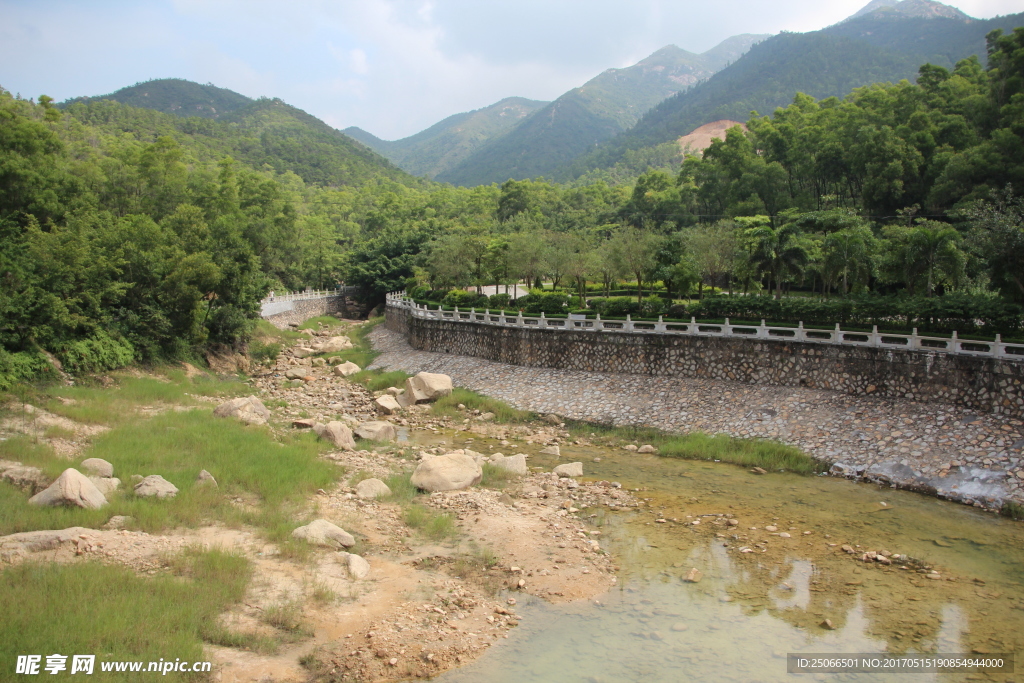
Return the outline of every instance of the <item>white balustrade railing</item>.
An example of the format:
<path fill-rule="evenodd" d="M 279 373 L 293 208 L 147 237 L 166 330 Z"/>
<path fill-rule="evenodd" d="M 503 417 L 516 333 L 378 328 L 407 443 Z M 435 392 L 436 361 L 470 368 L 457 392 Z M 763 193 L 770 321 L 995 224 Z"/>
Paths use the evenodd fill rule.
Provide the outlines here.
<path fill-rule="evenodd" d="M 312 290 L 279 293 L 275 292 L 262 300 L 262 304 L 293 301 L 306 300 L 344 296 L 354 293 L 357 289 L 354 287 L 341 287 L 336 289 Z"/>
<path fill-rule="evenodd" d="M 435 310 L 408 299 L 403 292 L 395 292 L 386 296 L 388 307 L 407 310 L 413 317 L 522 328 L 582 331 L 600 331 L 756 339 L 788 340 L 814 343 L 922 351 L 997 358 L 1014 361 L 1024 361 L 1024 344 L 1003 342 L 997 333 L 994 341 L 960 339 L 955 331 L 950 337 L 932 337 L 919 335 L 916 328 L 909 334 L 881 332 L 874 325 L 871 332 L 843 331 L 838 323 L 834 328 L 805 327 L 801 321 L 796 327 L 767 325 L 763 319 L 759 325 L 731 324 L 727 318 L 721 323 L 702 323 L 691 317 L 690 322 L 657 321 L 643 320 L 633 321 L 628 314 L 625 320 L 602 320 L 598 314 L 593 320 L 571 315 L 567 318 L 548 318 L 542 313 L 538 316 L 525 316 L 521 312 L 464 310 L 445 311 L 439 307 Z"/>

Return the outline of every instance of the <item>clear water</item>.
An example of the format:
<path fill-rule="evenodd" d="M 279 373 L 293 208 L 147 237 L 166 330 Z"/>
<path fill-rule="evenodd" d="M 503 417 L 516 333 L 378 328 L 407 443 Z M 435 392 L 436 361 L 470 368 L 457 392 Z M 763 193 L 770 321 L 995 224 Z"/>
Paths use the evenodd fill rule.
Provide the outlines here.
<path fill-rule="evenodd" d="M 786 653 L 864 652 L 887 653 L 1004 653 L 1024 650 L 1024 525 L 969 508 L 911 493 L 829 478 L 772 474 L 760 477 L 732 465 L 663 459 L 595 448 L 564 448 L 560 462 L 583 460 L 589 478 L 616 480 L 649 500 L 646 509 L 611 514 L 588 508 L 580 513 L 604 524 L 602 541 L 621 566 L 617 588 L 593 601 L 556 605 L 521 595 L 522 625 L 477 661 L 434 679 L 445 683 L 573 681 L 849 681 L 1024 681 L 1024 676 L 1012 674 L 787 674 Z M 930 580 L 919 572 L 863 563 L 840 551 L 841 544 L 859 545 L 861 550 L 886 550 L 920 559 L 940 572 L 943 580 Z M 734 529 L 705 516 L 698 527 L 687 524 L 700 515 L 724 514 L 741 522 Z M 793 536 L 787 540 L 762 531 L 770 523 Z M 682 580 L 692 566 L 704 573 L 698 584 Z M 555 465 L 556 459 L 531 454 L 531 465 Z M 680 522 L 655 523 L 657 513 Z M 753 542 L 766 540 L 768 550 L 762 553 Z M 738 553 L 740 546 L 757 548 L 759 552 Z M 488 442 L 478 437 L 475 442 L 482 451 Z M 833 630 L 821 625 L 828 618 Z"/>

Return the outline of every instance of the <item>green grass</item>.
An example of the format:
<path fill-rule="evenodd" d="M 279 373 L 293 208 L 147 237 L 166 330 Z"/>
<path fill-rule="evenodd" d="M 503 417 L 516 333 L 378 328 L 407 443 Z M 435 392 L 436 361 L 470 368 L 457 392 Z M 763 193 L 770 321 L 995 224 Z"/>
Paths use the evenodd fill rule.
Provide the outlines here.
<path fill-rule="evenodd" d="M 1016 520 L 1024 520 L 1024 506 L 1013 501 L 1006 500 L 1002 505 L 1000 509 L 1000 515 Z"/>
<path fill-rule="evenodd" d="M 494 421 L 502 423 L 526 423 L 537 417 L 533 413 L 516 409 L 501 401 L 464 388 L 455 388 L 451 394 L 436 401 L 431 408 L 432 415 L 441 416 L 446 416 L 454 418 L 467 418 L 467 413 L 459 410 L 457 405 L 462 404 L 466 406 L 467 411 L 478 410 L 482 413 L 490 412 L 495 415 Z"/>
<path fill-rule="evenodd" d="M 483 474 L 480 485 L 487 488 L 502 489 L 519 479 L 518 475 L 506 469 L 485 462 L 482 466 Z"/>
<path fill-rule="evenodd" d="M 352 362 L 364 369 L 380 354 L 373 350 L 371 344 L 365 337 L 375 326 L 383 322 L 383 317 L 377 317 L 370 320 L 349 330 L 347 334 L 355 347 L 344 351 L 326 354 L 322 357 L 329 359 L 333 357 L 338 357 L 345 361 Z"/>
<path fill-rule="evenodd" d="M 98 511 L 61 508 L 37 508 L 26 504 L 27 495 L 7 485 L 0 486 L 0 533 L 79 526 L 96 527 L 114 514 L 133 516 L 138 527 L 151 533 L 179 525 L 193 527 L 216 519 L 231 524 L 254 523 L 274 531 L 273 536 L 285 541 L 296 524 L 289 519 L 304 508 L 305 497 L 332 484 L 343 471 L 318 457 L 322 446 L 310 433 L 296 433 L 279 442 L 272 439 L 269 430 L 244 426 L 235 420 L 214 418 L 209 411 L 194 410 L 185 412 L 167 412 L 146 420 L 125 424 L 98 437 L 81 459 L 97 456 L 113 464 L 115 475 L 123 480 L 122 491 L 111 495 L 109 505 Z M 179 488 L 176 498 L 163 500 L 136 498 L 130 491 L 130 475 L 159 474 Z M 220 488 L 195 487 L 195 479 L 201 469 L 209 470 L 217 480 Z M 56 469 L 78 465 L 81 461 L 61 462 Z M 242 506 L 232 503 L 236 496 L 248 505 Z"/>
<path fill-rule="evenodd" d="M 455 517 L 449 513 L 440 513 L 422 505 L 414 504 L 405 509 L 402 520 L 410 527 L 419 531 L 428 538 L 435 541 L 443 541 L 453 538 L 456 533 Z"/>
<path fill-rule="evenodd" d="M 369 391 L 376 391 L 392 387 L 396 387 L 400 388 L 404 387 L 406 379 L 412 376 L 402 371 L 389 371 L 385 372 L 374 370 L 363 370 L 348 377 L 349 381 L 363 384 Z"/>
<path fill-rule="evenodd" d="M 226 398 L 252 392 L 251 388 L 239 381 L 226 381 L 202 375 L 190 380 L 186 378 L 183 371 L 173 368 L 164 368 L 161 373 L 167 377 L 166 381 L 153 377 L 133 377 L 126 374 L 113 374 L 117 385 L 116 389 L 94 386 L 52 387 L 35 396 L 35 400 L 48 411 L 80 423 L 114 426 L 138 420 L 137 408 L 143 406 L 195 405 L 199 403 L 191 396 L 210 396 Z M 72 404 L 66 404 L 61 398 L 73 400 Z"/>
<path fill-rule="evenodd" d="M 411 483 L 411 473 L 398 474 L 392 475 L 383 480 L 392 492 L 385 500 L 402 504 L 408 503 L 415 499 L 419 494 L 419 490 Z"/>
<path fill-rule="evenodd" d="M 340 323 L 338 318 L 331 316 L 318 316 L 309 319 L 300 324 L 298 328 L 300 330 L 306 329 L 313 330 L 317 330 L 321 325 L 324 327 L 337 327 Z"/>
<path fill-rule="evenodd" d="M 290 328 L 282 330 L 277 328 L 267 320 L 261 319 L 257 322 L 256 329 L 255 338 L 262 338 L 280 342 L 291 341 L 308 338 L 308 336 Z"/>
<path fill-rule="evenodd" d="M 218 550 L 202 551 L 190 550 L 172 560 L 170 574 L 141 578 L 125 567 L 91 562 L 71 565 L 26 563 L 0 571 L 0 612 L 0 664 L 7 675 L 12 675 L 17 654 L 96 654 L 96 662 L 91 681 L 127 681 L 152 680 L 154 673 L 101 673 L 100 662 L 122 660 L 148 661 L 171 660 L 205 661 L 202 642 L 226 639 L 246 641 L 242 635 L 226 633 L 217 623 L 218 615 L 243 599 L 252 569 L 247 559 Z M 167 680 L 207 680 L 206 674 L 177 674 Z"/>

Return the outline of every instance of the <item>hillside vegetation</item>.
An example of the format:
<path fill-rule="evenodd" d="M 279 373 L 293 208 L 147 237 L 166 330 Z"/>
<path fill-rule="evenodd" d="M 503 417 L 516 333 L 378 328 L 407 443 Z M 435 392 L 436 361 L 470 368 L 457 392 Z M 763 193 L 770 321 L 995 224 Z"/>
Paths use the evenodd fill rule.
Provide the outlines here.
<path fill-rule="evenodd" d="M 253 100 L 236 92 L 209 84 L 204 85 L 181 79 L 156 79 L 120 89 L 107 95 L 73 98 L 58 106 L 65 107 L 75 103 L 86 103 L 99 100 L 109 100 L 132 106 L 150 109 L 182 117 L 194 117 L 218 119 L 229 113 L 251 104 Z"/>

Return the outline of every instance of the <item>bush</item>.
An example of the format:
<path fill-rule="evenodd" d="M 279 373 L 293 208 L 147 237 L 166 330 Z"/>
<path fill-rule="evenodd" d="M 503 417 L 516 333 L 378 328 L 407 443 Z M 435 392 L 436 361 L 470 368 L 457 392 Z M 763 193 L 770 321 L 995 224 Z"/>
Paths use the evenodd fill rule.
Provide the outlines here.
<path fill-rule="evenodd" d="M 544 292 L 540 290 L 532 290 L 529 294 L 514 301 L 513 306 L 527 313 L 536 315 L 541 313 L 550 314 L 564 314 L 568 308 L 579 306 L 579 299 L 562 293 L 550 292 Z"/>
<path fill-rule="evenodd" d="M 94 336 L 67 343 L 60 348 L 56 355 L 66 369 L 73 373 L 106 371 L 126 366 L 135 360 L 135 351 L 130 343 L 122 339 L 116 339 L 103 332 L 98 332 Z"/>
<path fill-rule="evenodd" d="M 656 317 L 664 312 L 666 306 L 664 300 L 656 296 L 646 297 L 642 302 L 637 302 L 635 298 L 625 297 L 614 297 L 605 299 L 597 298 L 591 300 L 590 305 L 594 312 L 606 317 L 624 317 L 628 315 L 632 317 Z"/>
<path fill-rule="evenodd" d="M 496 294 L 489 297 L 488 305 L 490 309 L 499 310 L 503 310 L 509 307 L 509 305 L 512 300 L 511 296 L 507 294 Z"/>
<path fill-rule="evenodd" d="M 446 294 L 441 301 L 442 305 L 446 306 L 462 308 L 486 308 L 488 304 L 488 296 L 482 295 L 464 290 L 452 290 Z"/>
<path fill-rule="evenodd" d="M 40 353 L 22 352 L 9 353 L 0 346 L 0 391 L 10 390 L 16 383 L 45 375 L 52 375 L 55 370 Z"/>

